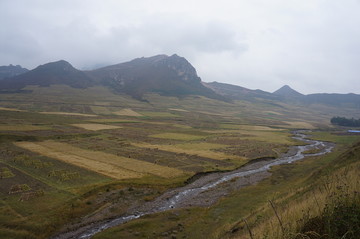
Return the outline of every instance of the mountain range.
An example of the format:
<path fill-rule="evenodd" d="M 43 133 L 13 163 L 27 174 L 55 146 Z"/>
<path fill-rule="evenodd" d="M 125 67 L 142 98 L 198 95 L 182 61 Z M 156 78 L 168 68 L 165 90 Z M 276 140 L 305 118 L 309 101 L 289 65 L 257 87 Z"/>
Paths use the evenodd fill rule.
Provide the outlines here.
<path fill-rule="evenodd" d="M 31 85 L 35 85 L 45 87 L 52 85 L 67 85 L 74 88 L 86 88 L 99 85 L 107 87 L 116 93 L 125 94 L 129 95 L 138 100 L 144 100 L 143 96 L 147 93 L 153 92 L 166 96 L 184 97 L 190 95 L 197 95 L 228 102 L 236 100 L 241 100 L 253 102 L 266 101 L 276 101 L 303 105 L 318 104 L 322 104 L 340 107 L 344 106 L 349 107 L 360 108 L 360 95 L 354 94 L 316 94 L 304 95 L 286 85 L 272 93 L 260 90 L 253 90 L 234 85 L 216 82 L 207 83 L 203 82 L 197 74 L 196 69 L 184 58 L 175 54 L 170 56 L 164 55 L 160 55 L 138 58 L 128 62 L 112 65 L 89 71 L 83 71 L 76 69 L 69 63 L 62 60 L 41 65 L 30 71 L 20 66 L 0 66 L 0 93 L 19 92 L 25 87 Z"/>

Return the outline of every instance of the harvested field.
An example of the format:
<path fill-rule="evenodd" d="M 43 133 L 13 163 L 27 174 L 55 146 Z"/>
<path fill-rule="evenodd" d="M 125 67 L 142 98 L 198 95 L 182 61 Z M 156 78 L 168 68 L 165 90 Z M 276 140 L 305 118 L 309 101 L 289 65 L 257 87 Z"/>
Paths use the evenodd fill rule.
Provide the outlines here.
<path fill-rule="evenodd" d="M 176 169 L 134 159 L 122 157 L 106 153 L 95 151 L 86 150 L 74 147 L 68 144 L 51 141 L 46 141 L 42 142 L 16 142 L 15 145 L 46 156 L 53 158 L 84 168 L 91 170 L 116 179 L 135 178 L 141 177 L 147 174 L 152 174 L 158 176 L 167 178 L 176 177 L 182 175 L 183 171 Z"/>
<path fill-rule="evenodd" d="M 174 108 L 169 108 L 169 110 L 181 112 L 188 112 L 190 111 L 182 109 Z"/>
<path fill-rule="evenodd" d="M 47 130 L 51 128 L 47 126 L 37 125 L 30 125 L 22 124 L 24 125 L 17 124 L 19 125 L 0 125 L 0 131 L 28 131 L 43 130 Z"/>
<path fill-rule="evenodd" d="M 90 124 L 70 124 L 73 126 L 81 128 L 88 130 L 97 131 L 97 130 L 114 129 L 121 128 L 120 126 L 116 126 L 103 124 L 92 124 L 88 123 Z"/>
<path fill-rule="evenodd" d="M 245 130 L 262 131 L 280 131 L 284 129 L 277 129 L 271 128 L 267 126 L 249 125 L 230 124 L 221 124 L 221 128 L 226 129 L 234 129 Z"/>
<path fill-rule="evenodd" d="M 23 112 L 27 112 L 25 110 L 15 109 L 17 108 L 12 108 L 0 107 L 0 110 L 8 111 Z"/>
<path fill-rule="evenodd" d="M 297 122 L 290 121 L 286 121 L 286 123 L 289 125 L 284 125 L 281 127 L 289 128 L 306 129 L 312 129 L 316 128 L 311 124 L 306 122 L 297 121 L 299 122 L 295 121 Z"/>
<path fill-rule="evenodd" d="M 158 134 L 150 135 L 150 137 L 165 139 L 169 139 L 180 140 L 185 141 L 198 140 L 206 138 L 206 136 L 193 135 L 180 133 L 162 133 Z"/>
<path fill-rule="evenodd" d="M 116 118 L 108 118 L 106 119 L 94 119 L 88 120 L 86 121 L 97 123 L 142 123 L 142 121 L 133 120 Z"/>
<path fill-rule="evenodd" d="M 38 113 L 45 114 L 61 115 L 77 116 L 93 117 L 95 117 L 98 115 L 88 114 L 77 113 L 63 112 L 40 112 Z"/>
<path fill-rule="evenodd" d="M 122 109 L 122 110 L 114 112 L 113 113 L 113 114 L 121 116 L 136 116 L 134 117 L 142 116 L 142 115 L 136 112 L 131 109 Z"/>
<path fill-rule="evenodd" d="M 157 149 L 170 152 L 177 153 L 181 153 L 191 155 L 196 155 L 202 157 L 218 160 L 233 159 L 238 160 L 242 160 L 246 159 L 235 155 L 230 155 L 220 152 L 216 152 L 211 150 L 214 149 L 218 149 L 227 147 L 226 145 L 207 143 L 198 143 L 194 144 L 188 143 L 184 144 L 166 145 L 157 145 L 145 143 L 134 143 L 131 145 L 144 148 Z"/>
<path fill-rule="evenodd" d="M 149 111 L 148 111 L 141 112 L 142 115 L 150 117 L 159 118 L 169 118 L 180 117 L 182 116 L 178 115 L 168 112 L 157 112 Z"/>

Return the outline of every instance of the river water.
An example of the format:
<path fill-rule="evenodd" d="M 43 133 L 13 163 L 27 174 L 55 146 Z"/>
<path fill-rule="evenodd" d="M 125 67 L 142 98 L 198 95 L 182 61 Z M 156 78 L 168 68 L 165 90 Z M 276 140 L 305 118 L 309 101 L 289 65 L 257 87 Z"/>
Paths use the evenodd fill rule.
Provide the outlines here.
<path fill-rule="evenodd" d="M 95 224 L 78 234 L 67 237 L 61 236 L 54 238 L 90 238 L 97 233 L 104 230 L 147 215 L 188 206 L 193 206 L 192 202 L 201 201 L 208 197 L 206 193 L 210 191 L 214 194 L 217 190 L 220 191 L 225 187 L 218 187 L 226 183 L 231 184 L 238 179 L 248 178 L 258 176 L 254 182 L 259 181 L 271 174 L 266 173 L 272 166 L 291 163 L 295 161 L 300 160 L 306 157 L 325 155 L 333 150 L 334 144 L 321 141 L 307 139 L 306 133 L 307 131 L 295 131 L 293 138 L 302 142 L 306 143 L 306 145 L 296 146 L 292 146 L 288 152 L 281 157 L 276 159 L 258 162 L 250 164 L 230 172 L 216 173 L 202 177 L 183 187 L 171 190 L 153 201 L 146 203 L 135 211 L 131 212 L 127 215 L 122 215 L 117 218 Z M 313 154 L 304 154 L 304 151 L 316 149 Z M 225 196 L 226 194 L 219 195 Z M 214 201 L 209 204 L 216 202 Z"/>

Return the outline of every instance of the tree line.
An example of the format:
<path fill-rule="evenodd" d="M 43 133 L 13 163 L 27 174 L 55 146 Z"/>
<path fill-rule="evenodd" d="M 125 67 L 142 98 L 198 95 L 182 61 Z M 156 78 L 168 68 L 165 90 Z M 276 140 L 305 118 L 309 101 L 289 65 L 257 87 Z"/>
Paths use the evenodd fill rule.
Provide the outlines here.
<path fill-rule="evenodd" d="M 360 127 L 360 119 L 356 119 L 352 118 L 350 119 L 343 117 L 342 117 L 336 116 L 338 117 L 334 117 L 331 119 L 331 123 L 335 125 L 343 126 L 356 127 Z"/>

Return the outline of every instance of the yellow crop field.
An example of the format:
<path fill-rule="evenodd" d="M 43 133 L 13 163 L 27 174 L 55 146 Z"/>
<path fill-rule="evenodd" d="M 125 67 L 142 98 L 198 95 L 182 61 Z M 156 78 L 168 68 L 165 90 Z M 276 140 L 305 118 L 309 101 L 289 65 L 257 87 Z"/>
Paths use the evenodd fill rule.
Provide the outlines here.
<path fill-rule="evenodd" d="M 0 110 L 9 111 L 21 112 L 25 112 L 25 110 L 22 110 L 14 108 L 0 107 Z"/>
<path fill-rule="evenodd" d="M 88 123 L 90 124 L 70 124 L 73 126 L 81 128 L 88 130 L 97 131 L 97 130 L 114 129 L 121 128 L 120 126 L 116 126 L 103 124 L 94 124 Z"/>
<path fill-rule="evenodd" d="M 190 111 L 182 109 L 174 108 L 169 108 L 169 110 L 181 112 L 188 112 Z"/>
<path fill-rule="evenodd" d="M 47 126 L 37 125 L 27 125 L 23 124 L 13 125 L 8 125 L 4 124 L 6 125 L 0 125 L 0 131 L 29 131 L 42 130 L 46 130 L 51 128 Z"/>
<path fill-rule="evenodd" d="M 139 147 L 145 148 L 158 149 L 170 152 L 177 153 L 183 153 L 191 155 L 197 155 L 197 156 L 209 158 L 217 160 L 233 159 L 238 160 L 244 160 L 245 158 L 234 155 L 230 155 L 220 152 L 216 152 L 211 150 L 214 149 L 223 148 L 227 147 L 226 145 L 209 143 L 196 143 L 192 144 L 190 143 L 170 145 L 159 145 L 144 143 L 133 143 L 132 145 Z"/>
<path fill-rule="evenodd" d="M 90 114 L 75 113 L 65 112 L 40 112 L 38 113 L 45 114 L 61 115 L 77 116 L 93 117 L 95 117 L 98 115 Z"/>
<path fill-rule="evenodd" d="M 46 156 L 53 158 L 84 168 L 91 170 L 116 179 L 135 178 L 141 177 L 147 174 L 150 174 L 162 177 L 169 178 L 176 177 L 184 174 L 184 172 L 180 170 L 143 161 L 119 156 L 114 155 L 107 153 L 87 150 L 71 146 L 69 144 L 52 141 L 45 141 L 41 142 L 16 142 L 15 145 Z"/>
<path fill-rule="evenodd" d="M 221 124 L 220 127 L 224 129 L 235 129 L 244 130 L 261 131 L 280 131 L 284 129 L 277 129 L 271 128 L 267 126 L 250 125 L 246 125 L 230 124 Z"/>
<path fill-rule="evenodd" d="M 114 112 L 113 113 L 113 114 L 121 116 L 136 116 L 134 117 L 142 116 L 142 115 L 136 112 L 131 109 L 122 109 L 122 110 Z"/>
<path fill-rule="evenodd" d="M 206 136 L 202 136 L 186 134 L 178 133 L 162 133 L 158 134 L 150 135 L 150 137 L 165 139 L 183 140 L 184 141 L 197 140 L 206 138 Z"/>
<path fill-rule="evenodd" d="M 314 129 L 315 127 L 311 124 L 307 122 L 297 121 L 287 121 L 286 123 L 290 125 L 283 125 L 282 127 L 289 128 L 293 128 L 310 129 Z"/>

